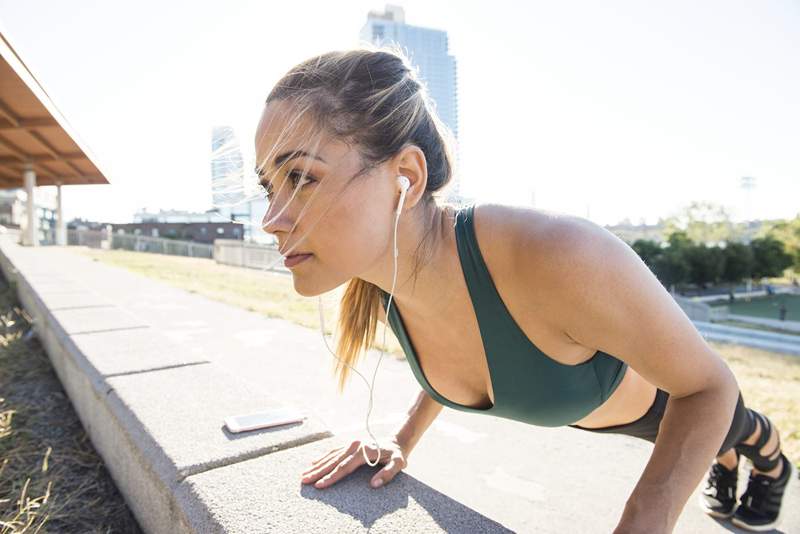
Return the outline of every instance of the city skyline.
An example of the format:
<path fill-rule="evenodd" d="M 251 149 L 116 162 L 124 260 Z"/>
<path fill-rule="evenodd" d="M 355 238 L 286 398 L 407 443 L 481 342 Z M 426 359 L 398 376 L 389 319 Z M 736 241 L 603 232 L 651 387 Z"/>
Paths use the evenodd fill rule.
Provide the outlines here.
<path fill-rule="evenodd" d="M 612 8 L 584 2 L 579 9 L 542 2 L 528 4 L 463 2 L 456 11 L 443 3 L 403 2 L 408 24 L 447 31 L 450 53 L 458 59 L 460 180 L 464 194 L 478 201 L 530 205 L 546 210 L 589 217 L 597 223 L 611 225 L 625 219 L 652 224 L 696 200 L 714 201 L 728 208 L 734 218 L 794 218 L 800 193 L 800 163 L 795 156 L 800 118 L 800 76 L 791 52 L 800 46 L 800 8 L 790 3 L 772 2 L 756 8 L 719 2 L 652 7 L 624 1 Z M 214 124 L 229 124 L 241 134 L 243 150 L 248 151 L 265 95 L 285 70 L 313 54 L 352 46 L 368 12 L 385 6 L 373 2 L 276 6 L 234 1 L 222 11 L 214 2 L 194 2 L 191 12 L 179 6 L 143 2 L 134 7 L 93 3 L 66 6 L 44 1 L 21 4 L 0 0 L 0 21 L 21 55 L 83 140 L 91 147 L 113 185 L 66 187 L 64 197 L 65 216 L 124 222 L 140 209 L 205 210 L 208 191 L 208 131 Z M 264 20 L 303 21 L 302 33 L 289 24 L 262 25 Z M 755 189 L 742 188 L 742 177 L 755 177 Z M 303 15 L 313 5 L 314 18 Z"/>

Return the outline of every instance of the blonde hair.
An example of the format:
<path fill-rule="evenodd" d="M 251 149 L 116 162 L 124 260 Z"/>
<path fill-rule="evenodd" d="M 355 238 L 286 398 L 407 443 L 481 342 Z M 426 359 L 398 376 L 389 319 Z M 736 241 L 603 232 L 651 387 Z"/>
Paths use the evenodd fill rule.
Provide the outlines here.
<path fill-rule="evenodd" d="M 328 52 L 308 59 L 290 69 L 273 88 L 266 101 L 287 100 L 303 104 L 302 109 L 311 113 L 314 123 L 327 133 L 350 143 L 357 148 L 365 165 L 361 173 L 390 159 L 408 144 L 417 145 L 425 155 L 428 175 L 426 190 L 422 198 L 423 206 L 440 204 L 440 193 L 453 180 L 455 139 L 450 130 L 438 117 L 426 87 L 402 49 L 393 44 L 381 46 L 363 44 L 355 49 Z M 338 389 L 341 393 L 360 354 L 374 344 L 381 298 L 380 288 L 359 278 L 354 278 L 348 282 L 339 304 L 337 354 L 335 373 L 338 378 Z M 420 251 L 432 233 L 433 225 L 428 225 L 429 230 L 416 248 L 414 278 L 420 265 Z"/>

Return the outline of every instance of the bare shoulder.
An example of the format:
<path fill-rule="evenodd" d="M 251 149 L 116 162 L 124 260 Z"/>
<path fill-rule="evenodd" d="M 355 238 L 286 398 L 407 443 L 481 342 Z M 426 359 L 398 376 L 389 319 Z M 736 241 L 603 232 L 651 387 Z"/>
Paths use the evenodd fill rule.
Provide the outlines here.
<path fill-rule="evenodd" d="M 597 237 L 604 234 L 614 237 L 610 232 L 590 221 L 576 216 L 527 207 L 498 204 L 482 204 L 475 207 L 475 233 L 484 254 L 490 256 L 498 274 L 531 273 L 533 269 L 543 269 L 547 271 L 557 271 L 575 259 L 567 253 L 580 253 L 581 247 L 590 246 Z"/>
<path fill-rule="evenodd" d="M 584 291 L 582 279 L 592 263 L 606 253 L 611 254 L 619 250 L 619 246 L 608 246 L 610 240 L 621 241 L 612 233 L 591 221 L 576 216 L 525 207 L 487 204 L 475 207 L 475 232 L 485 261 L 497 289 L 513 316 L 530 337 L 537 334 L 541 337 L 540 325 L 547 324 L 554 336 L 568 337 L 564 332 L 564 314 L 574 314 L 575 310 L 564 304 L 562 297 L 567 290 Z"/>

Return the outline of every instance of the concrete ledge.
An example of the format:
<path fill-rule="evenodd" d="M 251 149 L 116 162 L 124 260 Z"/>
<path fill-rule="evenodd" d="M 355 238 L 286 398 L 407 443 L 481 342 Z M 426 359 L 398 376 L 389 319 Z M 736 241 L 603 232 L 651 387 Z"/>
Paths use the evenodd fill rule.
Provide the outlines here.
<path fill-rule="evenodd" d="M 508 533 L 512 531 L 459 503 L 403 472 L 399 473 L 386 488 L 369 488 L 369 480 L 382 466 L 370 467 L 365 465 L 333 486 L 320 490 L 300 482 L 299 475 L 307 465 L 309 458 L 318 457 L 339 445 L 335 439 L 327 439 L 188 477 L 179 490 L 178 498 L 191 512 L 192 527 L 199 532 L 217 533 L 296 532 L 325 534 L 347 532 L 394 533 L 402 532 L 425 533 Z"/>
<path fill-rule="evenodd" d="M 299 475 L 311 459 L 334 447 L 332 434 L 312 412 L 302 424 L 232 435 L 223 426 L 223 417 L 284 405 L 264 389 L 245 382 L 208 361 L 203 348 L 186 340 L 174 342 L 138 314 L 115 304 L 86 286 L 92 279 L 80 267 L 85 258 L 58 256 L 75 264 L 65 266 L 49 260 L 48 254 L 70 254 L 54 248 L 25 249 L 0 237 L 0 267 L 33 320 L 34 327 L 88 435 L 143 529 L 148 532 L 332 532 L 397 532 L 509 532 L 505 528 L 401 472 L 387 489 L 372 490 L 366 481 L 379 467 L 365 466 L 331 489 L 319 490 L 300 484 Z M 269 384 L 299 372 L 288 363 L 275 368 Z M 272 338 L 264 352 L 292 350 L 291 341 Z M 108 268 L 107 278 L 131 276 Z"/>

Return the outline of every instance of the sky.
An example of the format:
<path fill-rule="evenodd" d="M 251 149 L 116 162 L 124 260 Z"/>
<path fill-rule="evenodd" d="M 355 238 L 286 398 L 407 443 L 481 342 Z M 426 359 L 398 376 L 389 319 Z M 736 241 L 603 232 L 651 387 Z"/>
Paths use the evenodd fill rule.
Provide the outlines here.
<path fill-rule="evenodd" d="M 522 205 L 585 217 L 605 226 L 624 220 L 651 224 L 675 214 L 694 200 L 723 204 L 734 220 L 796 217 L 800 209 L 800 1 L 676 0 L 668 2 L 616 1 L 458 1 L 410 0 L 393 2 L 405 8 L 406 23 L 447 31 L 458 74 L 460 184 L 462 193 L 478 201 Z M 384 3 L 359 1 L 116 1 L 0 0 L 0 26 L 94 156 L 112 185 L 64 187 L 64 210 L 67 220 L 77 217 L 113 222 L 130 222 L 136 210 L 180 209 L 202 211 L 211 208 L 211 126 L 228 124 L 236 129 L 246 158 L 252 158 L 253 135 L 266 97 L 274 83 L 294 64 L 325 51 L 355 47 L 369 9 L 383 10 Z M 744 175 L 755 178 L 755 188 L 748 193 L 739 186 Z"/>

